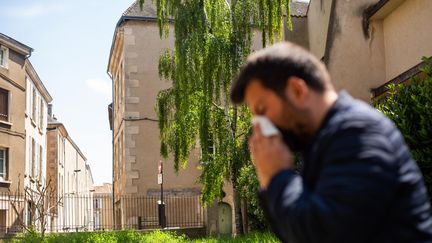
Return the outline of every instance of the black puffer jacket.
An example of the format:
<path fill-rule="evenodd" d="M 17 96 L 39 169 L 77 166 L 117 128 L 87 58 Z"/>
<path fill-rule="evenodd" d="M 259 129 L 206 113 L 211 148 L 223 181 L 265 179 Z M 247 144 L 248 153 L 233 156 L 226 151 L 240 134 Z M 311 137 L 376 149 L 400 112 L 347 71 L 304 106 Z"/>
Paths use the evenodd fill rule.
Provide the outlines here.
<path fill-rule="evenodd" d="M 303 168 L 300 176 L 291 170 L 282 171 L 273 177 L 266 191 L 261 191 L 259 196 L 265 213 L 275 234 L 284 242 L 419 242 L 432 242 L 432 225 L 431 210 L 422 176 L 400 133 L 389 119 L 365 103 L 355 100 L 345 92 L 341 92 L 337 100 L 329 111 L 316 137 L 303 154 Z"/>

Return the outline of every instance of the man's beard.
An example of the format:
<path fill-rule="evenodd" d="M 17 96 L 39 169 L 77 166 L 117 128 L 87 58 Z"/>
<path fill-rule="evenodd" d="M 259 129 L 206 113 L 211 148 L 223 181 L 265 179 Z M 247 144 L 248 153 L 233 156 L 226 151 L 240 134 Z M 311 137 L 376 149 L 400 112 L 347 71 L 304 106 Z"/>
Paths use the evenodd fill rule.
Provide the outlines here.
<path fill-rule="evenodd" d="M 284 129 L 277 127 L 281 134 L 284 142 L 289 148 L 292 152 L 301 152 L 305 150 L 310 141 L 309 140 L 309 136 L 306 135 L 300 136 L 290 130 Z"/>

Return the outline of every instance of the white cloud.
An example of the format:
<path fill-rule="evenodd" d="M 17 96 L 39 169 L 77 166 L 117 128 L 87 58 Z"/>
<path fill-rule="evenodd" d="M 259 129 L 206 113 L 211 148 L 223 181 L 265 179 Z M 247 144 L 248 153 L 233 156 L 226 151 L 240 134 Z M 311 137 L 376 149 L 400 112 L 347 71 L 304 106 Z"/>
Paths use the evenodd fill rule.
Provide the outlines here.
<path fill-rule="evenodd" d="M 57 3 L 55 4 L 35 4 L 23 6 L 16 6 L 3 8 L 1 11 L 1 14 L 11 17 L 16 18 L 31 18 L 41 16 L 47 14 L 64 11 L 66 7 L 64 4 Z"/>
<path fill-rule="evenodd" d="M 87 86 L 94 91 L 98 93 L 105 94 L 103 95 L 111 96 L 112 93 L 111 92 L 112 87 L 110 82 L 107 81 L 102 79 L 97 79 L 89 79 L 85 81 Z"/>

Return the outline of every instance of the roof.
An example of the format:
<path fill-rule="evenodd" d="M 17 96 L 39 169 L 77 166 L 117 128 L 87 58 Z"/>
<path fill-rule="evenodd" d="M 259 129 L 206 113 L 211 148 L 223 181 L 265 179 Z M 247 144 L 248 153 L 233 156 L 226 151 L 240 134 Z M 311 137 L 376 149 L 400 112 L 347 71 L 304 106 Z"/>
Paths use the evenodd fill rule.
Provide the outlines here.
<path fill-rule="evenodd" d="M 40 78 L 30 61 L 29 59 L 26 59 L 26 69 L 27 73 L 35 86 L 44 98 L 45 99 L 47 103 L 51 103 L 53 99 L 52 97 L 43 83 Z"/>
<path fill-rule="evenodd" d="M 111 62 L 116 40 L 117 29 L 126 21 L 130 20 L 153 21 L 157 21 L 157 12 L 156 7 L 152 0 L 144 0 L 144 4 L 142 9 L 142 11 L 140 7 L 139 0 L 133 2 L 130 7 L 125 10 L 116 25 L 114 32 L 108 63 L 107 68 L 107 72 L 111 79 L 112 79 L 110 72 L 110 68 Z M 291 3 L 291 9 L 290 9 L 292 17 L 307 17 L 307 14 L 309 6 L 309 2 L 306 2 L 298 0 L 292 0 Z"/>
<path fill-rule="evenodd" d="M 8 47 L 12 48 L 17 51 L 21 53 L 26 55 L 30 55 L 33 50 L 32 48 L 10 37 L 2 33 L 0 33 L 0 42 L 2 42 L 9 46 Z"/>
<path fill-rule="evenodd" d="M 63 135 L 70 143 L 76 151 L 77 151 L 84 161 L 87 161 L 87 159 L 84 155 L 83 153 L 78 146 L 72 139 L 69 134 L 64 124 L 57 120 L 52 118 L 51 119 L 49 115 L 48 117 L 48 121 L 47 126 L 48 124 L 48 129 L 55 129 L 55 128 L 59 129 L 63 129 L 64 133 Z"/>
<path fill-rule="evenodd" d="M 156 8 L 152 0 L 145 0 L 144 3 L 143 8 L 141 11 L 140 5 L 138 0 L 137 0 L 121 15 L 124 16 L 137 16 L 144 17 L 157 18 L 157 13 Z"/>
<path fill-rule="evenodd" d="M 143 9 L 141 10 L 139 2 L 139 0 L 137 0 L 121 15 L 123 16 L 127 16 L 144 17 L 157 19 L 157 14 L 156 7 L 153 2 L 152 0 L 145 0 L 144 3 Z M 290 5 L 291 9 L 291 16 L 294 17 L 306 17 L 309 4 L 309 2 L 305 2 L 296 0 L 292 0 Z"/>
<path fill-rule="evenodd" d="M 104 183 L 103 185 L 99 186 L 94 186 L 94 193 L 98 193 L 103 194 L 108 193 L 106 194 L 111 193 L 112 193 L 112 184 L 108 183 Z"/>
<path fill-rule="evenodd" d="M 291 9 L 290 8 L 291 13 L 291 17 L 307 17 L 307 14 L 309 6 L 309 2 L 304 2 L 293 0 L 290 5 Z"/>

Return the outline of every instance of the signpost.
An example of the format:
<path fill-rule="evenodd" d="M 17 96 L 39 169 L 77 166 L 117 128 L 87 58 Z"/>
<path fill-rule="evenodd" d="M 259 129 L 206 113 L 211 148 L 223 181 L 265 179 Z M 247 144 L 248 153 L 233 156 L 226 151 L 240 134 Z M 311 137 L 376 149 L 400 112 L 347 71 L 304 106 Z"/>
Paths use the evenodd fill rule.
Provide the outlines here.
<path fill-rule="evenodd" d="M 163 164 L 162 160 L 159 160 L 158 165 L 158 172 L 157 183 L 161 185 L 161 194 L 160 203 L 158 204 L 159 214 L 159 225 L 163 228 L 167 227 L 166 226 L 165 209 L 165 204 L 163 198 Z"/>

